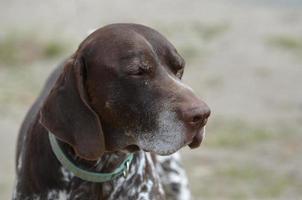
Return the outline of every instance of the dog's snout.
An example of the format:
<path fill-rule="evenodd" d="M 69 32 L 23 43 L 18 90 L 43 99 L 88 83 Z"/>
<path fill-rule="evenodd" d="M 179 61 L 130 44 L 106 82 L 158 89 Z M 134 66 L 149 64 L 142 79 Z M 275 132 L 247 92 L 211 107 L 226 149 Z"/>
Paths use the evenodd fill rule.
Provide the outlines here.
<path fill-rule="evenodd" d="M 184 120 L 188 125 L 196 127 L 194 126 L 196 126 L 200 127 L 205 125 L 207 121 L 208 117 L 209 117 L 211 112 L 209 107 L 206 105 L 202 105 L 202 106 L 190 108 L 186 110 L 183 111 L 183 114 Z"/>

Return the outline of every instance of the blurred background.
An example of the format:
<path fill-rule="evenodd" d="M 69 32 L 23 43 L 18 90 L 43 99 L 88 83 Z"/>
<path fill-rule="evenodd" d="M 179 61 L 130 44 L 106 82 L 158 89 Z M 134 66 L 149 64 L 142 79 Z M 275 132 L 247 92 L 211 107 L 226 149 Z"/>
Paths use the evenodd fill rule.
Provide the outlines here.
<path fill-rule="evenodd" d="M 207 129 L 207 138 L 200 149 L 192 150 L 186 148 L 182 150 L 184 164 L 188 174 L 191 188 L 195 199 L 300 199 L 302 195 L 302 125 L 302 4 L 301 0 L 166 0 L 143 1 L 139 0 L 102 1 L 98 0 L 55 0 L 49 1 L 29 0 L 25 1 L 9 0 L 0 0 L 0 200 L 10 199 L 14 176 L 14 161 L 17 132 L 27 111 L 37 96 L 46 78 L 58 63 L 75 51 L 78 45 L 87 35 L 90 30 L 112 23 L 121 22 L 130 22 L 144 24 L 154 28 L 163 34 L 174 44 L 186 61 L 184 80 L 211 106 L 212 114 Z"/>

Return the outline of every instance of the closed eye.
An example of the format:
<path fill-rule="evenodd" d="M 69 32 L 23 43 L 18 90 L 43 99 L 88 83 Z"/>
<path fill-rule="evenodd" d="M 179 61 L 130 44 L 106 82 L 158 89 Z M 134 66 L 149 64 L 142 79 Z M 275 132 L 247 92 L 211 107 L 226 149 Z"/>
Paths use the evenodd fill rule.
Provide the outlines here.
<path fill-rule="evenodd" d="M 140 67 L 136 68 L 138 69 L 132 70 L 129 72 L 129 75 L 140 76 L 144 75 L 146 73 L 144 69 Z"/>
<path fill-rule="evenodd" d="M 136 66 L 132 66 L 128 67 L 128 74 L 132 76 L 143 76 L 151 73 L 151 67 L 147 66 L 148 65 L 144 66 L 140 65 L 134 65 Z"/>
<path fill-rule="evenodd" d="M 185 62 L 181 57 L 177 56 L 170 60 L 169 65 L 171 70 L 176 77 L 180 79 L 182 78 L 184 72 Z"/>

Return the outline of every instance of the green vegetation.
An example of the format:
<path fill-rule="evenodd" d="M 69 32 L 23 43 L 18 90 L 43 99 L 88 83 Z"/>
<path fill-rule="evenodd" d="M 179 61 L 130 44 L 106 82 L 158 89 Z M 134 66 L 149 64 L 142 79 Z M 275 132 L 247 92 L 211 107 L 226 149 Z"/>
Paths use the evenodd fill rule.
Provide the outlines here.
<path fill-rule="evenodd" d="M 209 75 L 205 77 L 205 80 L 206 78 L 205 83 L 208 89 L 218 89 L 222 88 L 224 84 L 224 80 L 222 76 L 218 75 Z"/>
<path fill-rule="evenodd" d="M 207 45 L 214 41 L 218 38 L 222 36 L 229 29 L 229 25 L 226 23 L 207 24 L 200 22 L 195 21 L 190 23 L 181 23 L 169 24 L 169 26 L 165 25 L 160 22 L 154 25 L 155 28 L 168 37 L 177 48 L 182 56 L 184 57 L 186 61 L 190 62 L 191 60 L 198 59 L 199 62 L 208 55 Z"/>
<path fill-rule="evenodd" d="M 258 77 L 263 78 L 267 78 L 271 75 L 272 75 L 273 72 L 270 68 L 262 66 L 260 67 L 255 67 L 254 74 Z"/>
<path fill-rule="evenodd" d="M 280 35 L 278 36 L 272 36 L 272 37 L 268 39 L 268 41 L 270 44 L 280 48 L 287 49 L 289 49 L 302 50 L 302 37 L 288 36 L 284 35 Z"/>
<path fill-rule="evenodd" d="M 197 58 L 198 58 L 200 62 L 201 61 L 205 55 L 205 51 L 204 53 L 200 53 L 204 50 L 198 49 L 200 48 L 195 45 L 191 44 L 184 44 L 179 46 L 178 50 L 180 54 L 181 55 L 187 60 L 191 60 Z"/>
<path fill-rule="evenodd" d="M 46 39 L 42 39 L 35 35 L 28 33 L 20 33 L 11 32 L 13 33 L 7 34 L 0 38 L 0 64 L 5 65 L 18 65 L 23 64 L 30 63 L 37 60 L 48 59 L 59 56 L 66 52 L 69 46 L 66 42 L 58 41 L 60 40 Z"/>
<path fill-rule="evenodd" d="M 42 48 L 43 50 L 43 54 L 44 56 L 49 58 L 56 57 L 60 55 L 66 51 L 66 47 L 61 43 L 63 42 L 55 41 L 49 41 L 45 43 Z"/>
<path fill-rule="evenodd" d="M 209 134 L 201 148 L 196 152 L 192 151 L 186 152 L 192 156 L 191 162 L 187 167 L 187 172 L 191 179 L 190 185 L 195 196 L 204 199 L 241 199 L 286 199 L 288 194 L 293 193 L 302 195 L 302 184 L 300 176 L 295 176 L 296 172 L 290 169 L 284 170 L 287 160 L 292 160 L 299 157 L 300 148 L 298 148 L 301 130 L 296 128 L 288 127 L 283 124 L 279 124 L 272 127 L 256 124 L 252 124 L 240 119 L 228 119 L 216 117 L 212 119 L 207 127 Z"/>
<path fill-rule="evenodd" d="M 254 195 L 258 198 L 273 198 L 280 197 L 289 187 L 298 189 L 301 185 L 296 179 L 292 177 L 285 174 L 279 174 L 276 172 L 259 165 L 256 163 L 245 163 L 247 164 L 235 165 L 227 166 L 223 168 L 219 168 L 214 170 L 213 178 L 216 180 L 205 187 L 202 188 L 204 194 L 209 196 L 213 196 L 214 191 L 219 191 L 223 190 L 223 193 L 230 199 L 245 199 Z M 220 178 L 221 182 L 217 186 L 211 184 L 217 183 Z M 225 187 L 220 189 L 220 186 Z M 243 186 L 242 183 L 246 183 Z M 210 189 L 208 187 L 214 187 Z"/>
<path fill-rule="evenodd" d="M 253 143 L 265 141 L 273 138 L 279 135 L 279 133 L 265 127 L 252 126 L 240 120 L 216 120 L 211 124 L 209 128 L 212 132 L 211 136 L 206 139 L 207 146 L 214 147 L 212 146 L 219 147 L 243 147 Z"/>
<path fill-rule="evenodd" d="M 193 26 L 193 30 L 202 38 L 206 41 L 210 41 L 217 38 L 218 37 L 222 35 L 229 29 L 229 25 L 225 23 L 217 24 L 208 25 L 199 23 L 194 23 Z"/>
<path fill-rule="evenodd" d="M 301 58 L 302 52 L 302 37 L 286 35 L 274 35 L 276 36 L 272 36 L 267 39 L 267 42 L 270 46 L 278 48 L 282 50 L 288 51 L 294 54 L 300 58 Z"/>

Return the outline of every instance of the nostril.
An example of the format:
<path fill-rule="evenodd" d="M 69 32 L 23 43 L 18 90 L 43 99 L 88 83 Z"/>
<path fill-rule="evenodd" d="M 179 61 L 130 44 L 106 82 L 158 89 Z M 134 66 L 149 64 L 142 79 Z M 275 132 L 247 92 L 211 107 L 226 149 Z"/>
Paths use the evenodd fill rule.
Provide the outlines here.
<path fill-rule="evenodd" d="M 195 123 L 201 122 L 203 119 L 204 118 L 200 115 L 197 115 L 193 117 L 192 122 Z"/>
<path fill-rule="evenodd" d="M 207 121 L 208 117 L 209 117 L 211 112 L 210 113 L 210 109 L 201 108 L 203 109 L 198 108 L 198 109 L 191 110 L 187 116 L 187 119 L 190 124 L 195 126 L 198 125 L 198 126 L 200 125 L 204 126 Z"/>

